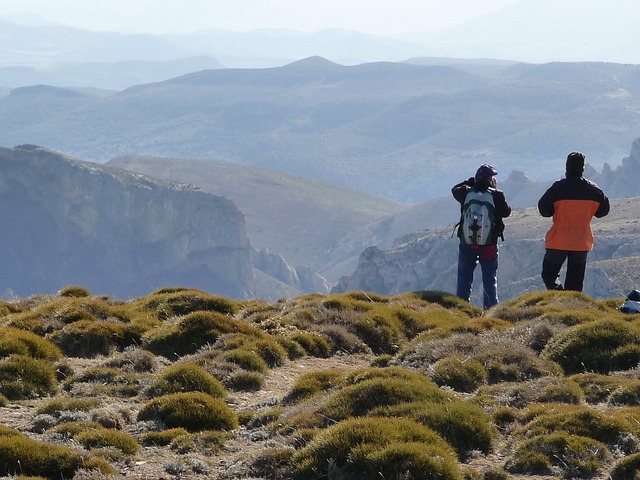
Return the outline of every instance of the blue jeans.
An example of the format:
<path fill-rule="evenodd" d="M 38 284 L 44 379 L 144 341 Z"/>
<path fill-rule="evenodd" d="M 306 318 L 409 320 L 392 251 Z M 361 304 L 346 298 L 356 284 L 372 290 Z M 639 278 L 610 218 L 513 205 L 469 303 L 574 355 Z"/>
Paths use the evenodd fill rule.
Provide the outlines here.
<path fill-rule="evenodd" d="M 459 248 L 458 263 L 457 286 L 457 296 L 462 299 L 470 303 L 473 278 L 475 269 L 479 261 L 482 271 L 483 299 L 483 307 L 485 310 L 497 304 L 498 303 L 497 290 L 498 250 L 497 245 L 473 246 L 461 242 Z"/>

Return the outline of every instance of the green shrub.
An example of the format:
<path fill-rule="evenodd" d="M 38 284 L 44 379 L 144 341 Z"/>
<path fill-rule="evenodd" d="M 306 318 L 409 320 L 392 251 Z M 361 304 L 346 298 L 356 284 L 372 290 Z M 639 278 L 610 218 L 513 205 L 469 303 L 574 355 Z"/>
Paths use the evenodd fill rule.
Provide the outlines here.
<path fill-rule="evenodd" d="M 547 435 L 541 435 L 526 441 L 518 447 L 512 459 L 507 462 L 506 469 L 512 473 L 545 475 L 550 473 L 552 467 L 561 471 L 564 478 L 588 478 L 594 476 L 605 463 L 611 459 L 611 455 L 605 445 L 590 438 L 582 437 L 560 432 Z"/>
<path fill-rule="evenodd" d="M 371 362 L 371 366 L 374 367 L 382 368 L 387 367 L 391 365 L 394 359 L 393 355 L 388 354 L 384 354 L 382 355 L 376 356 Z"/>
<path fill-rule="evenodd" d="M 261 427 L 272 423 L 277 421 L 280 417 L 282 413 L 282 409 L 279 407 L 274 407 L 262 412 L 258 412 L 249 419 L 245 419 L 245 426 L 251 429 Z"/>
<path fill-rule="evenodd" d="M 122 371 L 143 373 L 144 372 L 152 372 L 156 370 L 157 366 L 157 362 L 155 357 L 151 352 L 135 347 L 130 347 L 110 358 L 102 365 L 108 368 L 117 368 Z"/>
<path fill-rule="evenodd" d="M 217 453 L 224 445 L 227 440 L 233 437 L 233 434 L 226 432 L 208 430 L 196 433 L 192 436 L 198 448 L 210 454 Z"/>
<path fill-rule="evenodd" d="M 436 385 L 425 375 L 416 371 L 397 366 L 391 366 L 382 368 L 368 367 L 356 369 L 349 372 L 344 373 L 345 379 L 345 384 L 356 384 L 365 381 L 375 379 L 402 379 L 408 382 L 427 385 L 432 389 Z"/>
<path fill-rule="evenodd" d="M 331 348 L 329 342 L 322 336 L 320 334 L 308 332 L 302 332 L 292 335 L 290 339 L 298 343 L 304 350 L 307 354 L 315 357 L 326 358 L 330 356 L 331 352 Z"/>
<path fill-rule="evenodd" d="M 179 287 L 171 287 L 158 290 L 150 295 L 139 299 L 133 302 L 134 306 L 141 309 L 154 312 L 158 319 L 165 320 L 177 316 L 183 316 L 198 311 L 216 312 L 225 315 L 231 315 L 237 312 L 240 306 L 238 302 L 219 296 L 210 294 L 199 290 Z"/>
<path fill-rule="evenodd" d="M 353 333 L 344 325 L 330 324 L 328 325 L 323 325 L 320 329 L 323 336 L 327 338 L 331 345 L 331 351 L 340 352 L 348 354 L 366 353 L 370 351 L 368 347 L 357 335 Z"/>
<path fill-rule="evenodd" d="M 224 382 L 227 388 L 236 391 L 258 391 L 264 386 L 265 382 L 264 376 L 258 372 L 246 371 L 242 370 L 231 374 Z"/>
<path fill-rule="evenodd" d="M 47 478 L 72 478 L 75 472 L 86 465 L 85 458 L 79 453 L 69 448 L 54 444 L 35 441 L 19 435 L 0 436 L 0 475 L 10 476 L 20 471 L 22 475 L 35 476 L 41 476 Z"/>
<path fill-rule="evenodd" d="M 0 394 L 11 400 L 25 399 L 52 394 L 57 390 L 57 382 L 54 368 L 49 362 L 22 355 L 12 355 L 0 361 Z"/>
<path fill-rule="evenodd" d="M 59 415 L 61 412 L 74 411 L 88 411 L 99 406 L 102 402 L 102 400 L 95 398 L 56 398 L 37 408 L 36 413 L 41 414 Z"/>
<path fill-rule="evenodd" d="M 607 373 L 614 370 L 626 370 L 637 366 L 640 361 L 640 333 L 636 326 L 620 320 L 601 320 L 568 328 L 552 338 L 543 351 L 542 355 L 560 364 L 568 374 L 590 371 L 600 373 Z"/>
<path fill-rule="evenodd" d="M 190 431 L 215 430 L 232 430 L 238 427 L 237 418 L 223 400 L 215 398 L 200 392 L 190 392 L 171 394 L 156 398 L 146 403 L 139 412 L 138 420 L 149 420 L 162 422 L 168 428 L 182 427 Z"/>
<path fill-rule="evenodd" d="M 11 314 L 18 313 L 22 311 L 23 311 L 22 308 L 12 303 L 2 300 L 0 300 L 0 318 L 5 317 Z"/>
<path fill-rule="evenodd" d="M 76 298 L 91 297 L 91 292 L 87 289 L 81 286 L 72 285 L 62 288 L 58 293 L 59 296 L 64 297 L 72 297 Z"/>
<path fill-rule="evenodd" d="M 66 325 L 60 330 L 51 335 L 52 340 L 60 347 L 66 356 L 88 358 L 94 358 L 100 355 L 108 356 L 113 350 L 121 350 L 128 346 L 140 344 L 142 333 L 136 325 L 110 320 L 100 321 L 87 319 L 74 322 Z"/>
<path fill-rule="evenodd" d="M 291 404 L 301 401 L 325 392 L 334 387 L 344 383 L 344 372 L 333 370 L 320 370 L 304 373 L 298 376 L 294 384 L 285 397 L 284 402 Z"/>
<path fill-rule="evenodd" d="M 501 303 L 500 305 L 519 307 L 529 307 L 533 306 L 542 307 L 548 310 L 573 310 L 590 309 L 594 311 L 607 311 L 599 303 L 583 293 L 575 291 L 535 291 L 531 292 L 527 292 Z"/>
<path fill-rule="evenodd" d="M 104 322 L 130 324 L 128 328 L 136 334 L 137 341 L 141 333 L 159 322 L 154 318 L 127 305 L 113 303 L 101 298 L 75 297 L 56 297 L 56 299 L 48 302 L 38 303 L 29 310 L 11 316 L 7 320 L 7 325 L 27 330 L 40 335 L 59 335 L 59 331 L 65 326 L 77 322 Z"/>
<path fill-rule="evenodd" d="M 640 453 L 635 453 L 624 457 L 618 461 L 612 470 L 610 476 L 610 480 L 635 480 L 638 478 L 640 471 Z"/>
<path fill-rule="evenodd" d="M 19 431 L 5 425 L 0 424 L 0 437 L 13 436 L 20 436 L 22 435 Z"/>
<path fill-rule="evenodd" d="M 480 451 L 486 455 L 491 449 L 495 433 L 491 426 L 491 417 L 478 406 L 458 400 L 444 403 L 430 402 L 416 402 L 384 407 L 375 408 L 369 413 L 373 416 L 398 417 L 413 419 L 419 423 L 428 427 L 438 433 L 454 447 L 461 458 L 467 457 L 473 451 Z"/>
<path fill-rule="evenodd" d="M 552 408 L 547 408 L 547 410 L 524 426 L 523 430 L 530 436 L 560 432 L 565 432 L 570 435 L 585 437 L 613 446 L 623 434 L 630 434 L 635 430 L 627 422 L 613 416 L 585 407 L 576 407 L 572 409 L 561 409 L 557 411 Z"/>
<path fill-rule="evenodd" d="M 178 428 L 171 428 L 166 430 L 149 432 L 143 436 L 142 441 L 144 445 L 155 446 L 166 446 L 170 444 L 176 437 L 182 436 L 189 435 L 189 433 L 185 428 L 180 427 Z"/>
<path fill-rule="evenodd" d="M 85 430 L 72 437 L 87 449 L 111 447 L 117 449 L 126 454 L 132 455 L 138 452 L 140 447 L 136 439 L 127 433 L 111 429 L 99 428 L 100 429 Z"/>
<path fill-rule="evenodd" d="M 448 386 L 455 390 L 462 392 L 471 392 L 487 381 L 488 377 L 488 373 L 482 364 L 476 360 L 454 355 L 440 360 L 434 365 L 433 379 L 436 384 Z"/>
<path fill-rule="evenodd" d="M 62 358 L 62 353 L 59 348 L 50 341 L 34 333 L 27 331 L 9 327 L 0 327 L 0 357 L 5 357 L 14 354 L 25 355 L 40 359 L 56 360 Z"/>
<path fill-rule="evenodd" d="M 395 479 L 403 479 L 408 478 L 417 479 L 456 479 L 461 478 L 459 468 L 454 459 L 443 457 L 433 449 L 425 450 L 424 444 L 420 442 L 402 441 L 397 441 L 378 448 L 373 448 L 366 446 L 353 448 L 353 458 L 352 462 L 358 471 L 364 471 L 371 475 L 378 472 L 382 478 Z"/>
<path fill-rule="evenodd" d="M 186 454 L 195 450 L 197 445 L 191 435 L 182 435 L 174 438 L 170 445 L 170 449 L 175 451 L 182 455 Z"/>
<path fill-rule="evenodd" d="M 259 354 L 253 350 L 248 348 L 239 348 L 224 352 L 223 359 L 228 362 L 235 364 L 246 370 L 263 373 L 267 371 L 269 367 Z"/>
<path fill-rule="evenodd" d="M 376 378 L 367 380 L 343 388 L 334 393 L 326 402 L 321 410 L 321 414 L 332 421 L 340 421 L 350 417 L 367 415 L 369 411 L 377 407 L 394 405 L 405 403 L 431 400 L 435 402 L 444 402 L 449 401 L 450 397 L 441 391 L 435 384 L 419 383 L 410 383 L 403 379 L 389 378 Z"/>
<path fill-rule="evenodd" d="M 519 414 L 517 409 L 509 407 L 498 407 L 493 413 L 494 421 L 498 427 L 504 427 L 511 423 L 517 422 L 519 419 Z"/>
<path fill-rule="evenodd" d="M 540 381 L 539 383 L 544 383 L 542 391 L 537 395 L 535 399 L 538 402 L 551 403 L 560 403 L 579 404 L 583 402 L 584 398 L 583 392 L 579 385 L 571 380 L 564 378 L 558 378 L 550 377 Z"/>
<path fill-rule="evenodd" d="M 186 315 L 175 322 L 162 325 L 146 333 L 143 338 L 143 347 L 156 354 L 175 359 L 194 353 L 202 347 L 208 344 L 214 344 L 221 335 L 228 333 L 242 333 L 258 337 L 262 334 L 259 330 L 245 322 L 236 320 L 221 313 L 212 311 L 197 311 Z"/>
<path fill-rule="evenodd" d="M 295 451 L 293 448 L 271 448 L 261 452 L 252 462 L 250 471 L 251 475 L 256 477 L 273 479 L 290 478 L 290 463 Z"/>
<path fill-rule="evenodd" d="M 508 381 L 524 381 L 557 373 L 562 373 L 561 367 L 556 363 L 547 359 L 542 359 L 534 350 L 523 343 L 523 336 L 518 332 L 497 331 L 480 335 L 469 333 L 452 334 L 439 338 L 418 336 L 399 358 L 412 366 L 422 366 L 426 371 L 434 362 L 453 356 L 472 359 L 482 364 L 488 375 L 488 383 L 498 383 Z M 452 326 L 446 327 L 451 330 Z"/>
<path fill-rule="evenodd" d="M 508 382 L 480 387 L 476 393 L 477 397 L 483 399 L 490 399 L 489 403 L 497 403 L 516 408 L 523 408 L 533 402 L 580 404 L 583 400 L 583 393 L 578 385 L 564 377 L 549 376 L 535 379 L 525 382 Z"/>
<path fill-rule="evenodd" d="M 608 398 L 608 402 L 612 405 L 640 405 L 640 380 L 632 380 L 628 379 L 627 381 L 622 383 L 619 387 L 612 392 Z"/>
<path fill-rule="evenodd" d="M 372 351 L 377 354 L 393 354 L 397 352 L 401 342 L 406 339 L 402 322 L 397 318 L 389 308 L 378 308 L 361 316 L 353 326 L 355 332 Z"/>
<path fill-rule="evenodd" d="M 326 297 L 321 303 L 322 307 L 329 310 L 347 310 L 359 312 L 365 312 L 373 308 L 376 302 L 372 301 L 372 297 L 352 292 L 351 293 L 339 294 L 333 294 Z M 382 297 L 375 297 L 379 299 Z"/>
<path fill-rule="evenodd" d="M 567 377 L 572 381 L 579 385 L 584 394 L 585 400 L 589 403 L 596 403 L 605 402 L 609 397 L 613 391 L 629 382 L 629 380 L 619 376 L 606 375 L 595 373 L 581 373 Z"/>
<path fill-rule="evenodd" d="M 438 291 L 415 291 L 412 295 L 421 300 L 426 302 L 435 303 L 447 309 L 455 309 L 464 312 L 470 316 L 482 316 L 483 310 L 473 306 L 451 293 Z"/>
<path fill-rule="evenodd" d="M 483 475 L 483 480 L 508 480 L 509 476 L 507 472 L 501 469 L 492 469 L 485 471 Z"/>
<path fill-rule="evenodd" d="M 481 346 L 474 358 L 483 365 L 487 371 L 489 383 L 495 383 L 517 381 L 524 381 L 562 372 L 561 368 L 556 364 L 551 361 L 540 358 L 533 349 L 525 346 L 515 345 L 509 345 L 506 341 L 502 344 L 498 343 L 484 345 L 484 350 Z"/>
<path fill-rule="evenodd" d="M 64 380 L 64 390 L 71 391 L 76 384 L 83 383 L 90 384 L 93 389 L 92 395 L 103 395 L 105 394 L 122 397 L 129 397 L 137 395 L 142 387 L 139 378 L 136 374 L 121 371 L 117 368 L 99 367 L 92 367 L 77 375 L 73 375 Z"/>
<path fill-rule="evenodd" d="M 279 337 L 275 340 L 283 347 L 286 352 L 288 360 L 292 360 L 297 359 L 305 356 L 306 352 L 304 348 L 301 344 L 296 341 L 282 337 Z"/>
<path fill-rule="evenodd" d="M 332 478 L 329 473 L 337 478 L 341 475 L 346 478 L 376 478 L 381 476 L 391 479 L 410 478 L 417 480 L 462 480 L 462 476 L 457 466 L 455 452 L 442 438 L 430 429 L 411 420 L 405 419 L 371 417 L 345 420 L 330 427 L 310 441 L 308 445 L 295 453 L 290 461 L 296 478 L 301 480 L 323 478 Z"/>
<path fill-rule="evenodd" d="M 93 430 L 97 430 L 103 428 L 98 422 L 80 420 L 76 421 L 63 422 L 57 425 L 52 429 L 67 439 L 70 439 L 81 433 L 85 431 Z"/>
<path fill-rule="evenodd" d="M 401 367 L 388 367 L 386 368 L 363 368 L 343 373 L 345 379 L 340 382 L 342 387 L 332 393 L 321 403 L 317 405 L 312 402 L 312 411 L 302 409 L 297 413 L 287 418 L 285 424 L 290 428 L 300 429 L 309 428 L 318 428 L 352 416 L 363 416 L 368 414 L 370 410 L 377 407 L 431 399 L 444 402 L 452 401 L 453 397 L 446 394 L 424 375 Z"/>
<path fill-rule="evenodd" d="M 273 368 L 284 365 L 284 364 L 288 357 L 288 354 L 284 347 L 275 340 L 267 337 L 268 338 L 261 338 L 254 341 L 251 346 L 267 364 L 269 368 Z"/>
<path fill-rule="evenodd" d="M 189 362 L 172 365 L 159 373 L 158 377 L 150 386 L 148 390 L 148 394 L 154 397 L 172 393 L 189 392 L 203 392 L 213 397 L 224 398 L 226 394 L 225 388 L 221 382 L 211 375 L 198 365 Z"/>
<path fill-rule="evenodd" d="M 541 319 L 550 321 L 555 324 L 559 323 L 566 326 L 573 326 L 588 323 L 599 320 L 602 316 L 602 312 L 591 308 L 586 309 L 576 310 L 563 310 L 548 312 L 541 316 Z"/>

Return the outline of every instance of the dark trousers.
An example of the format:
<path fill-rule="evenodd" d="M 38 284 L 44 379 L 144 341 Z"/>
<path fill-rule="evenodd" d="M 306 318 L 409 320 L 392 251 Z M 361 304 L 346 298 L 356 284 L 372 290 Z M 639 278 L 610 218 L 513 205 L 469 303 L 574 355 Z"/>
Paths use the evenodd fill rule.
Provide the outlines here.
<path fill-rule="evenodd" d="M 482 271 L 483 299 L 483 307 L 485 310 L 497 304 L 498 303 L 497 288 L 498 250 L 497 245 L 475 246 L 471 246 L 461 242 L 459 248 L 458 263 L 457 286 L 457 296 L 469 302 L 471 297 L 472 286 L 475 268 L 479 262 Z"/>
<path fill-rule="evenodd" d="M 543 261 L 541 276 L 545 285 L 548 290 L 565 290 L 582 291 L 585 272 L 586 267 L 587 251 L 570 251 L 551 249 L 547 249 Z M 561 268 L 565 261 L 567 261 L 567 268 L 564 287 L 559 280 L 559 275 Z"/>

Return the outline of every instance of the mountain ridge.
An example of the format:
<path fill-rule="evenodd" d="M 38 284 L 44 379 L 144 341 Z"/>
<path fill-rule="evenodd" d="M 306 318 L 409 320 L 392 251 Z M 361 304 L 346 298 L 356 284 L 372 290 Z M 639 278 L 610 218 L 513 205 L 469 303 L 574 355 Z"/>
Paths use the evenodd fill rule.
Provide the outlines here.
<path fill-rule="evenodd" d="M 640 66 L 590 63 L 508 66 L 489 75 L 454 66 L 415 65 L 384 62 L 350 66 L 328 65 L 315 57 L 312 68 L 298 65 L 265 69 L 223 69 L 202 71 L 155 83 L 140 85 L 106 96 L 87 95 L 67 98 L 40 93 L 0 96 L 0 145 L 35 143 L 91 161 L 102 163 L 127 154 L 195 159 L 259 166 L 351 187 L 408 204 L 448 195 L 448 185 L 458 181 L 456 172 L 469 170 L 471 175 L 479 163 L 492 163 L 507 177 L 512 170 L 528 172 L 540 181 L 561 175 L 566 154 L 575 149 L 585 152 L 595 169 L 607 163 L 616 167 L 640 128 Z"/>

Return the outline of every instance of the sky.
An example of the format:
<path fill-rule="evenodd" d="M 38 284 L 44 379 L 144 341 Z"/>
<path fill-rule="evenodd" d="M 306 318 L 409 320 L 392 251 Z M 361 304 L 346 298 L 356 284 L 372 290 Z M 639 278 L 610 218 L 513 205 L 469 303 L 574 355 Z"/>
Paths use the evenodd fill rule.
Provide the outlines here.
<path fill-rule="evenodd" d="M 640 13 L 640 2 L 633 0 L 177 0 L 0 0 L 0 19 L 31 25 L 54 23 L 90 30 L 127 33 L 184 34 L 206 29 L 214 29 L 244 32 L 259 29 L 287 29 L 310 33 L 332 28 L 338 28 L 386 37 L 419 46 L 417 50 L 374 60 L 397 60 L 417 56 L 488 58 L 535 62 L 566 61 L 605 61 L 640 64 L 640 30 L 636 27 Z M 351 59 L 373 61 L 370 57 L 345 52 L 338 60 Z"/>
<path fill-rule="evenodd" d="M 239 31 L 267 28 L 286 28 L 309 32 L 335 27 L 382 35 L 393 35 L 438 29 L 453 26 L 518 2 L 520 0 L 180 0 L 0 0 L 0 18 L 21 22 L 34 21 L 29 15 L 35 13 L 47 20 L 65 25 L 101 31 L 117 31 L 129 33 L 189 33 L 200 29 L 215 28 Z"/>

